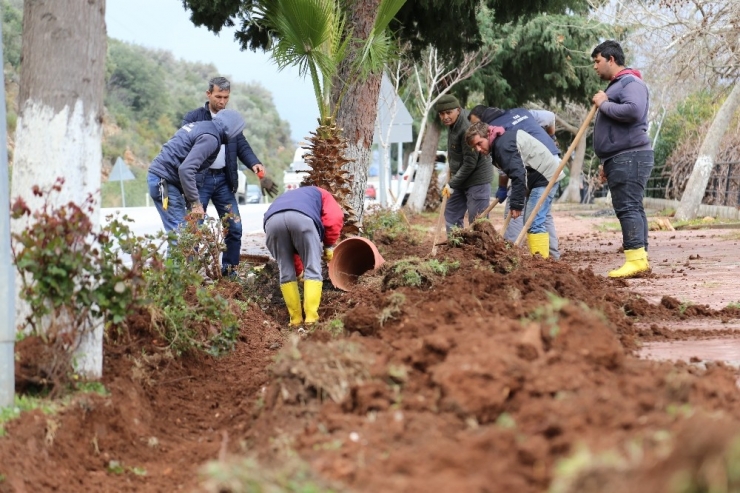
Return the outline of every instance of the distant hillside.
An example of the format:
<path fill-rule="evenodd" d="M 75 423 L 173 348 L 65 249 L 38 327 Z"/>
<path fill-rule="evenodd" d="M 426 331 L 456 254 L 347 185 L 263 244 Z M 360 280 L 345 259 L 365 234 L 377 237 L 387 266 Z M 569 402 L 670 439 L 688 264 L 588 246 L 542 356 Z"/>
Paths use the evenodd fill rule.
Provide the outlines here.
<path fill-rule="evenodd" d="M 189 111 L 204 104 L 208 80 L 218 74 L 231 79 L 230 75 L 218 72 L 214 65 L 175 59 L 171 52 L 150 49 L 109 38 L 106 71 L 105 115 L 103 149 L 103 176 L 107 176 L 117 157 L 121 155 L 133 168 L 138 182 L 143 181 L 149 164 L 180 125 L 183 115 Z M 281 119 L 274 105 L 271 93 L 261 85 L 238 83 L 233 81 L 229 108 L 239 111 L 248 123 L 244 133 L 256 154 L 277 179 L 282 179 L 282 172 L 290 163 L 295 147 L 291 140 L 289 123 Z M 3 16 L 3 48 L 8 120 L 8 138 L 11 160 L 19 103 L 17 98 L 20 75 L 20 57 L 22 22 L 22 0 L 2 0 Z M 141 184 L 126 182 L 126 201 L 128 206 L 143 205 L 144 199 Z M 103 185 L 103 203 L 108 206 L 120 204 L 120 183 Z M 247 172 L 248 180 L 254 184 L 254 174 Z"/>

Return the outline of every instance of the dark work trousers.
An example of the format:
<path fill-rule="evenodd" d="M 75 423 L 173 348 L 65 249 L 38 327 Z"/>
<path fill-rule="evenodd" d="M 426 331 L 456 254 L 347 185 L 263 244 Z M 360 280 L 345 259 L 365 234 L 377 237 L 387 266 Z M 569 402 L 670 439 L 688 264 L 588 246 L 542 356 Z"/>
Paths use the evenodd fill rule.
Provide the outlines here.
<path fill-rule="evenodd" d="M 477 215 L 484 211 L 489 206 L 491 195 L 491 187 L 490 183 L 470 186 L 466 189 L 456 189 L 448 199 L 444 213 L 447 233 L 454 227 L 462 228 L 464 225 L 464 217 L 467 210 L 469 223 L 473 223 Z"/>
<path fill-rule="evenodd" d="M 304 279 L 322 281 L 321 258 L 323 251 L 322 241 L 313 220 L 304 214 L 291 210 L 286 210 L 275 214 L 268 219 L 265 227 L 267 248 L 278 264 L 281 284 L 297 280 L 294 261 L 294 254 L 297 253 L 302 261 L 304 268 Z"/>
<path fill-rule="evenodd" d="M 226 273 L 238 266 L 240 258 L 242 234 L 242 225 L 236 196 L 230 189 L 224 170 L 207 170 L 203 172 L 203 183 L 198 183 L 198 189 L 200 200 L 205 210 L 211 200 L 220 218 L 230 213 L 234 215 L 226 222 L 227 230 L 224 238 L 225 248 L 222 257 L 222 270 Z"/>
<path fill-rule="evenodd" d="M 643 202 L 644 192 L 654 164 L 654 152 L 650 151 L 640 151 L 626 152 L 604 161 L 604 171 L 611 194 L 613 207 L 622 229 L 623 243 L 624 250 L 632 250 L 642 248 L 648 249 L 648 223 L 644 209 Z"/>

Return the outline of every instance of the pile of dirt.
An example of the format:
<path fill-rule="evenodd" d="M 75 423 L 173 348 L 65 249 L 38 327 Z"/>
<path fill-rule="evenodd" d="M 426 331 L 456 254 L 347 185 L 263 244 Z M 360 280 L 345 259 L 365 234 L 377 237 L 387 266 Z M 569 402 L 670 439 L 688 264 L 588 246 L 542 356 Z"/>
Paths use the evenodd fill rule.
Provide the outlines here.
<path fill-rule="evenodd" d="M 661 326 L 686 317 L 737 318 L 731 308 L 721 312 L 700 305 L 689 309 L 669 296 L 654 304 L 627 289 L 628 283 L 596 275 L 590 268 L 574 269 L 568 263 L 532 258 L 504 243 L 489 223 L 482 222 L 456 236 L 430 260 L 431 240 L 402 239 L 378 245 L 387 262 L 379 271 L 364 276 L 350 293 L 324 286 L 320 326 L 302 337 L 288 330 L 274 262 L 240 286 L 225 281 L 219 292 L 248 307 L 241 316 L 236 350 L 218 359 L 203 355 L 175 358 L 149 330 L 145 312 L 130 317 L 130 338 L 106 342 L 103 382 L 109 395 L 76 394 L 63 409 L 49 414 L 33 410 L 4 425 L 6 436 L 0 439 L 0 491 L 166 491 L 199 489 L 201 464 L 231 455 L 256 455 L 263 464 L 281 464 L 297 455 L 324 478 L 354 491 L 547 491 L 662 491 L 679 473 L 687 485 L 717 484 L 725 462 L 737 449 L 733 440 L 740 429 L 740 401 L 735 370 L 718 364 L 700 366 L 639 360 L 633 354 L 643 336 L 660 337 Z M 422 269 L 426 280 L 418 286 L 403 283 L 397 272 L 410 272 Z M 556 466 L 563 461 L 571 466 L 564 471 Z"/>
<path fill-rule="evenodd" d="M 464 236 L 461 246 L 441 248 L 438 259 L 460 262 L 459 269 L 418 288 L 402 287 L 384 292 L 382 279 L 395 269 L 393 260 L 351 293 L 334 298 L 325 311 L 346 307 L 342 320 L 354 346 L 344 366 L 354 368 L 341 398 L 323 396 L 299 371 L 277 372 L 266 393 L 271 396 L 249 434 L 258 445 L 274 426 L 294 430 L 293 447 L 315 470 L 358 491 L 486 491 L 494 484 L 503 491 L 543 491 L 552 483 L 556 463 L 583 449 L 596 456 L 606 451 L 624 454 L 631 442 L 639 441 L 642 455 L 655 457 L 669 435 L 674 448 L 682 448 L 680 430 L 686 426 L 685 417 L 697 411 L 721 412 L 736 430 L 740 413 L 740 400 L 734 370 L 717 364 L 703 371 L 691 366 L 640 360 L 630 354 L 635 347 L 634 317 L 668 320 L 688 315 L 668 300 L 656 306 L 617 288 L 624 281 L 608 281 L 589 270 L 573 271 L 567 264 L 519 256 L 483 223 Z M 292 350 L 295 363 L 329 342 L 299 341 Z M 348 362 L 358 352 L 373 356 L 362 371 Z M 612 472 L 641 466 L 624 460 Z M 688 316 L 715 314 L 704 308 Z M 335 354 L 336 367 L 342 367 L 342 354 Z M 394 245 L 395 255 L 402 257 L 403 246 Z M 593 472 L 585 467 L 583 477 Z M 671 481 L 668 472 L 661 480 Z"/>

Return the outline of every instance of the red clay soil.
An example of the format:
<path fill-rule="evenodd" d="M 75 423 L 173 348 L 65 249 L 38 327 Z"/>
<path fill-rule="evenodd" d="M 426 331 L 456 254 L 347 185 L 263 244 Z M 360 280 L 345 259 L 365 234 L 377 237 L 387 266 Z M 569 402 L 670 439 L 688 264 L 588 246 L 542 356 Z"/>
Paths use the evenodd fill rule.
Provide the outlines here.
<path fill-rule="evenodd" d="M 288 332 L 273 263 L 268 265 L 250 292 L 260 294 L 241 323 L 241 335 L 235 352 L 220 358 L 203 356 L 174 359 L 146 333 L 146 316 L 131 317 L 135 339 L 125 344 L 107 344 L 103 383 L 111 395 L 78 394 L 58 413 L 29 412 L 4 426 L 8 434 L 0 440 L 0 492 L 77 491 L 146 492 L 203 491 L 199 470 L 205 462 L 240 455 L 256 456 L 263 465 L 278 467 L 296 453 L 315 474 L 334 485 L 334 491 L 573 491 L 671 491 L 669 484 L 715 485 L 721 482 L 732 439 L 740 433 L 740 400 L 736 369 L 721 363 L 688 364 L 643 360 L 634 356 L 644 341 L 690 339 L 698 336 L 697 330 L 671 330 L 675 324 L 726 325 L 712 336 L 733 338 L 740 311 L 726 305 L 740 300 L 737 276 L 719 274 L 734 270 L 737 238 L 731 230 L 656 232 L 650 247 L 652 274 L 637 280 L 609 280 L 605 272 L 621 264 L 618 234 L 600 232 L 592 226 L 605 220 L 565 211 L 556 214 L 564 258 L 558 262 L 531 257 L 502 242 L 489 223 L 477 224 L 456 247 L 441 246 L 435 258 L 450 269 L 444 277 L 429 267 L 430 235 L 420 242 L 378 237 L 376 242 L 387 262 L 378 272 L 363 276 L 357 288 L 347 294 L 325 286 L 321 327 L 302 338 Z M 555 471 L 558 462 L 576 455 L 581 467 Z M 20 365 L 33 358 L 33 344 L 19 345 Z M 418 287 L 403 286 L 409 267 L 420 273 Z"/>

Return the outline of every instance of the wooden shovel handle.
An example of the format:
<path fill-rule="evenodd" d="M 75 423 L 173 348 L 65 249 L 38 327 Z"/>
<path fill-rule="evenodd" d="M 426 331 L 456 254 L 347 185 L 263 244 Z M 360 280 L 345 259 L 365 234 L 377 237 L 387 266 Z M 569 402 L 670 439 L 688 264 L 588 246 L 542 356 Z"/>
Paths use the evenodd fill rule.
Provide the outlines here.
<path fill-rule="evenodd" d="M 514 243 L 518 247 L 533 222 L 536 215 L 556 182 L 558 177 L 565 166 L 571 154 L 572 154 L 596 113 L 597 107 L 595 103 L 588 114 L 571 144 L 561 160 L 559 166 L 551 179 L 542 195 L 531 212 L 527 212 L 529 217 Z"/>

